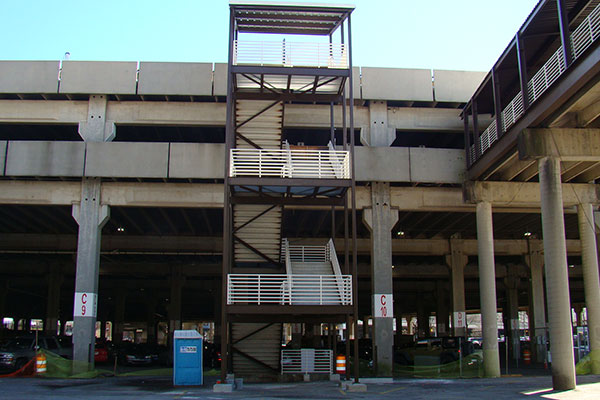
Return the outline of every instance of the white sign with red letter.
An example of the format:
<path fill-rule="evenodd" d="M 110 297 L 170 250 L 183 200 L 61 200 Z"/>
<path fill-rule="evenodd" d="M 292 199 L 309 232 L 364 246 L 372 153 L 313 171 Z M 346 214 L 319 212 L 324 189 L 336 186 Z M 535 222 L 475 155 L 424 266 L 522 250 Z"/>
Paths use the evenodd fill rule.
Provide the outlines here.
<path fill-rule="evenodd" d="M 393 318 L 394 314 L 393 313 L 393 294 L 374 294 L 374 311 L 375 317 L 384 318 Z"/>
<path fill-rule="evenodd" d="M 74 311 L 74 317 L 96 317 L 97 303 L 97 293 L 81 292 L 75 292 Z"/>
<path fill-rule="evenodd" d="M 460 312 L 454 312 L 454 327 L 457 328 L 465 328 L 466 326 L 466 312 L 462 311 L 458 311 Z"/>

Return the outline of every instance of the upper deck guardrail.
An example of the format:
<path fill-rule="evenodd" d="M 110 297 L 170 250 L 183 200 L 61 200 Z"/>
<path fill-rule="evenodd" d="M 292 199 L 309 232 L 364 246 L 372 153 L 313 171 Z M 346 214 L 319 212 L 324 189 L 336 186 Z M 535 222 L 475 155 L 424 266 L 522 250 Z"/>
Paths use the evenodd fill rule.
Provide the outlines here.
<path fill-rule="evenodd" d="M 309 67 L 343 69 L 347 69 L 349 66 L 346 44 L 319 43 L 260 41 L 244 41 L 236 40 L 234 43 L 234 50 L 233 65 L 248 65 L 271 66 L 298 67 Z"/>
<path fill-rule="evenodd" d="M 523 95 L 520 91 L 504 109 L 501 114 L 501 123 L 502 133 L 498 134 L 495 119 L 481 134 L 478 141 L 469 148 L 470 160 L 477 161 L 476 144 L 480 146 L 480 157 L 506 132 L 524 115 Z M 530 106 L 567 70 L 564 56 L 563 49 L 559 47 L 531 79 L 527 82 L 527 95 Z M 577 59 L 596 40 L 600 37 L 600 4 L 594 9 L 573 32 L 570 36 L 573 59 Z"/>

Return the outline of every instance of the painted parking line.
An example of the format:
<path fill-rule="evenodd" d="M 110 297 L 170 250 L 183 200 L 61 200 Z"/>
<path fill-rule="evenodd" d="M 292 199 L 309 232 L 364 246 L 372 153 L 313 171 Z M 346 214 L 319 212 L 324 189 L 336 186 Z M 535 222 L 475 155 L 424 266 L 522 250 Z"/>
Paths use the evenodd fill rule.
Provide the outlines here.
<path fill-rule="evenodd" d="M 398 391 L 406 388 L 406 386 L 402 386 L 400 387 L 388 390 L 383 392 L 379 392 L 379 394 L 386 394 Z"/>

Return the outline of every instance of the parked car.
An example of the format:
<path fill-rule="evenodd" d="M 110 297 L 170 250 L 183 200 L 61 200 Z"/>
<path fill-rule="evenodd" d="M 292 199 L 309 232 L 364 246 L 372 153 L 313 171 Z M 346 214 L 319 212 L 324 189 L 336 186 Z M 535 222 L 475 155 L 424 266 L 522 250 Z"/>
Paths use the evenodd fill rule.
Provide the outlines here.
<path fill-rule="evenodd" d="M 7 341 L 0 349 L 0 368 L 12 370 L 16 370 L 21 368 L 30 360 L 35 357 L 38 348 L 44 349 L 59 355 L 65 358 L 72 358 L 72 348 L 65 347 L 61 346 L 57 338 L 50 336 L 38 336 L 38 347 L 36 347 L 36 341 L 35 336 L 24 336 L 22 337 L 17 337 Z"/>
<path fill-rule="evenodd" d="M 426 338 L 418 340 L 414 345 L 402 348 L 396 348 L 394 352 L 394 361 L 402 365 L 414 365 L 416 356 L 422 356 L 439 357 L 439 364 L 445 364 L 458 361 L 460 357 L 460 352 L 464 356 L 468 356 L 474 352 L 474 344 L 462 338 L 454 337 L 437 337 L 433 338 Z"/>
<path fill-rule="evenodd" d="M 119 348 L 117 351 L 118 357 L 118 362 L 123 365 L 150 365 L 159 361 L 159 349 L 155 346 L 148 344 L 139 344 L 127 343 Z"/>
<path fill-rule="evenodd" d="M 109 351 L 106 342 L 102 341 L 97 341 L 95 345 L 94 358 L 95 363 L 104 363 L 109 361 Z"/>

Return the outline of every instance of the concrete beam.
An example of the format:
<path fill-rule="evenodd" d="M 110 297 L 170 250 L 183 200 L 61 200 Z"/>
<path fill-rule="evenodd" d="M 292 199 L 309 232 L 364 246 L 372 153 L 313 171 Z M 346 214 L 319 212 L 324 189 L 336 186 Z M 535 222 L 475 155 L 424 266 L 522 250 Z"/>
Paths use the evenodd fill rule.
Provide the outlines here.
<path fill-rule="evenodd" d="M 158 252 L 167 253 L 203 253 L 220 254 L 222 250 L 222 239 L 218 237 L 190 236 L 113 235 L 102 235 L 102 252 L 114 254 L 121 252 L 154 253 Z M 0 252 L 17 252 L 21 251 L 25 253 L 46 252 L 68 253 L 76 250 L 77 235 L 63 234 L 47 234 L 5 233 L 0 236 Z M 450 254 L 450 241 L 445 239 L 392 239 L 392 254 L 397 255 L 422 256 L 442 256 Z M 498 239 L 494 241 L 495 256 L 528 255 L 530 251 L 526 240 L 506 240 Z M 477 255 L 477 241 L 473 239 L 462 239 L 463 255 L 472 256 Z M 566 240 L 567 251 L 570 256 L 576 256 L 581 254 L 580 240 Z M 371 244 L 370 239 L 357 239 L 357 250 L 359 254 L 371 254 Z M 307 245 L 317 245 L 322 244 L 328 239 L 322 238 L 298 238 L 297 240 Z M 339 253 L 343 255 L 344 243 L 343 239 L 339 238 L 335 240 L 335 247 Z M 444 267 L 444 276 L 448 275 L 447 267 Z M 469 269 L 464 273 L 469 276 Z"/>
<path fill-rule="evenodd" d="M 77 124 L 81 121 L 86 120 L 88 112 L 88 101 L 55 101 L 33 100 L 0 100 L 0 122 L 5 123 L 18 123 L 73 124 Z"/>
<path fill-rule="evenodd" d="M 600 129 L 566 128 L 540 128 L 536 129 L 526 129 L 521 132 L 518 137 L 518 144 L 519 158 L 523 160 L 529 160 L 547 157 L 552 157 L 564 161 L 600 161 Z"/>
<path fill-rule="evenodd" d="M 511 182 L 467 181 L 464 185 L 464 199 L 466 203 L 475 203 L 483 201 L 491 203 L 495 208 L 499 207 L 532 207 L 539 208 L 541 199 L 539 183 L 533 182 Z M 563 203 L 564 207 L 571 207 L 581 203 L 588 203 L 597 204 L 599 201 L 598 191 L 600 186 L 592 184 L 571 184 L 563 183 Z"/>
<path fill-rule="evenodd" d="M 154 102 L 132 101 L 123 102 L 108 101 L 106 119 L 114 121 L 118 124 L 141 125 L 225 126 L 225 103 L 203 102 Z M 15 123 L 42 123 L 75 124 L 87 119 L 88 101 L 44 100 L 0 100 L 0 122 Z M 399 130 L 414 130 L 440 132 L 454 131 L 462 134 L 463 124 L 460 118 L 460 109 L 446 109 L 387 107 L 388 124 Z M 286 105 L 284 124 L 285 128 L 313 128 L 328 129 L 330 124 L 329 106 L 293 104 Z M 355 126 L 366 128 L 369 124 L 369 108 L 360 106 L 355 108 Z M 342 119 L 341 106 L 335 106 L 335 127 L 342 128 Z"/>

